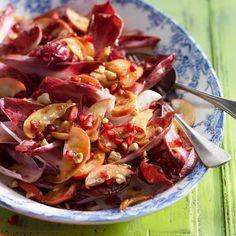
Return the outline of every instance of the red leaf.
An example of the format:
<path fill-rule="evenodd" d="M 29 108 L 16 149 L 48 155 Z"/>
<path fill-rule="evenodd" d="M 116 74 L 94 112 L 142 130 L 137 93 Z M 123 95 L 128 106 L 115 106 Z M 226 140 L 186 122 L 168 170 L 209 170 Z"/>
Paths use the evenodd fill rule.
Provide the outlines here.
<path fill-rule="evenodd" d="M 107 14 L 103 14 L 99 13 L 92 16 L 89 28 L 89 33 L 94 39 L 95 54 L 99 56 L 99 54 L 103 48 L 110 46 L 112 47 L 115 43 L 115 42 L 119 37 L 122 31 L 123 27 L 123 22 L 121 18 L 117 15 Z"/>
<path fill-rule="evenodd" d="M 152 88 L 155 85 L 172 69 L 172 66 L 176 59 L 176 57 L 175 53 L 173 53 L 169 55 L 162 58 L 160 62 L 160 58 L 156 58 L 156 64 L 150 68 L 148 70 L 149 74 L 147 74 L 147 70 L 146 72 L 145 70 L 144 77 L 140 80 L 145 82 L 144 89 L 145 90 Z"/>
<path fill-rule="evenodd" d="M 114 14 L 116 13 L 115 10 L 109 0 L 108 2 L 107 2 L 103 4 L 96 4 L 93 9 L 92 12 L 92 14 L 104 13 L 109 14 Z"/>
<path fill-rule="evenodd" d="M 4 98 L 0 99 L 0 108 L 15 126 L 22 128 L 24 122 L 32 111 L 34 111 L 42 107 L 41 106 L 41 105 L 36 103 L 21 99 L 11 98 Z"/>
<path fill-rule="evenodd" d="M 83 73 L 89 73 L 96 69 L 101 63 L 96 61 L 90 62 L 71 62 L 57 63 L 59 64 L 53 66 L 49 66 L 49 65 L 39 58 L 35 57 L 23 56 L 16 54 L 17 55 L 13 54 L 11 55 L 7 55 L 0 57 L 0 61 L 5 64 L 23 73 L 28 74 L 32 74 L 37 75 L 42 77 L 49 76 L 54 76 L 60 78 L 68 78 L 68 77 L 77 75 Z"/>
<path fill-rule="evenodd" d="M 119 38 L 119 49 L 130 49 L 146 47 L 155 47 L 156 45 L 160 40 L 159 38 L 152 36 L 136 34 L 132 34 L 134 35 L 124 35 Z"/>
<path fill-rule="evenodd" d="M 79 102 L 81 101 L 82 97 L 87 98 L 87 101 L 90 101 L 90 103 L 94 103 L 94 102 L 106 99 L 111 99 L 111 102 L 112 101 L 116 100 L 114 96 L 103 91 L 99 89 L 94 86 L 81 82 L 76 82 L 69 80 L 63 80 L 56 78 L 50 77 L 46 77 L 42 82 L 39 87 L 40 94 L 41 93 L 45 93 L 45 92 L 49 94 L 51 100 L 56 101 L 66 101 L 70 99 L 74 102 L 80 103 Z M 86 104 L 86 100 L 84 100 L 83 99 L 83 104 Z"/>
<path fill-rule="evenodd" d="M 171 186 L 172 184 L 172 183 L 165 175 L 163 171 L 159 166 L 153 164 L 145 163 L 147 162 L 142 162 L 140 166 L 142 174 L 146 181 L 150 184 L 155 184 Z"/>

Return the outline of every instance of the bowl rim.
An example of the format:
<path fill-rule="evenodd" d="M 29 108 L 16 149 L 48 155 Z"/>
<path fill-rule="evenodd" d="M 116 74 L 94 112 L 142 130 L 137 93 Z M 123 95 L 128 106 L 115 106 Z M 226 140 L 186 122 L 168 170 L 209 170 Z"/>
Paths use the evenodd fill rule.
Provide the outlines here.
<path fill-rule="evenodd" d="M 189 194 L 202 178 L 206 173 L 208 169 L 200 163 L 198 163 L 200 172 L 198 175 L 198 179 L 193 182 L 191 186 L 189 186 L 187 190 L 183 191 L 180 197 L 166 203 L 165 203 L 160 207 L 146 208 L 142 208 L 142 211 L 135 215 L 129 214 L 125 214 L 132 209 L 137 208 L 137 206 L 144 205 L 153 200 L 153 199 L 144 202 L 131 207 L 124 211 L 120 211 L 115 213 L 111 212 L 110 214 L 117 214 L 117 217 L 109 217 L 109 211 L 115 209 L 96 211 L 75 211 L 55 208 L 27 199 L 27 202 L 31 202 L 33 204 L 38 204 L 39 207 L 35 209 L 29 209 L 26 204 L 22 204 L 22 203 L 14 205 L 17 201 L 22 201 L 16 197 L 10 198 L 0 197 L 0 205 L 2 207 L 20 214 L 45 221 L 56 222 L 68 224 L 96 225 L 101 224 L 108 224 L 127 221 L 133 219 L 147 215 L 152 214 L 169 206 L 185 197 Z M 142 0 L 131 0 L 127 1 L 121 0 L 114 0 L 115 3 L 126 3 L 137 4 L 142 5 L 146 9 L 151 10 L 156 14 L 161 14 L 169 21 L 189 39 L 200 53 L 206 62 L 209 67 L 209 70 L 214 78 L 219 96 L 223 97 L 221 88 L 216 74 L 212 66 L 209 62 L 205 54 L 196 42 L 188 32 L 184 29 L 174 20 L 164 12 L 151 4 L 146 2 Z M 222 129 L 219 139 L 213 140 L 217 145 L 221 144 L 223 137 L 225 122 L 225 115 L 221 110 L 221 115 L 218 121 L 218 123 Z M 95 214 L 96 215 L 106 211 L 108 218 L 93 218 L 93 220 L 86 218 Z M 57 214 L 44 215 L 42 210 L 40 209 L 40 205 L 53 211 Z M 66 213 L 66 216 L 63 216 L 63 213 Z M 0 191 L 2 187 L 0 184 Z"/>

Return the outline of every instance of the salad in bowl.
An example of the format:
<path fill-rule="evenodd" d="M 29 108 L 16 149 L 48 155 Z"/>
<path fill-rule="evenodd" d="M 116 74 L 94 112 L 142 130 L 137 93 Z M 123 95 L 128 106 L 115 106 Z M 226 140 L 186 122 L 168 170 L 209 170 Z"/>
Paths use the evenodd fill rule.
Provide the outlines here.
<path fill-rule="evenodd" d="M 167 110 L 161 95 L 152 89 L 161 81 L 165 81 L 165 77 L 172 68 L 176 58 L 175 52 L 167 54 L 156 54 L 147 59 L 136 62 L 130 61 L 126 54 L 135 50 L 152 50 L 159 44 L 160 38 L 144 34 L 140 31 L 125 31 L 124 22 L 110 2 L 96 4 L 88 15 L 83 15 L 68 5 L 58 7 L 29 20 L 15 16 L 13 8 L 10 4 L 0 17 L 1 44 L 0 49 L 1 74 L 0 83 L 0 108 L 1 112 L 0 133 L 0 173 L 10 178 L 9 186 L 29 198 L 40 203 L 62 209 L 82 211 L 91 211 L 118 208 L 122 211 L 133 205 L 150 199 L 172 187 L 192 171 L 198 161 L 198 156 L 190 141 L 174 120 L 174 113 Z M 195 113 L 190 104 L 179 99 L 179 104 L 187 104 L 191 109 L 190 113 Z"/>

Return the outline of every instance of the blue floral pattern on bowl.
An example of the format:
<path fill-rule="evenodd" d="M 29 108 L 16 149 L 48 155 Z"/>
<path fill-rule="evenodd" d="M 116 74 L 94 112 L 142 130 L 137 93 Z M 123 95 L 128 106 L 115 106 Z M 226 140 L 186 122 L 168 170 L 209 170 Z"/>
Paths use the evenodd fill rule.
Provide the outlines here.
<path fill-rule="evenodd" d="M 156 50 L 160 53 L 176 52 L 177 56 L 177 61 L 175 65 L 178 81 L 191 87 L 216 95 L 221 96 L 221 91 L 215 74 L 211 66 L 203 53 L 191 37 L 177 24 L 170 18 L 158 10 L 140 0 L 114 0 L 113 2 L 118 11 L 125 21 L 125 26 L 129 29 L 142 29 L 146 34 L 157 35 L 162 39 Z M 200 162 L 190 174 L 170 189 L 143 203 L 130 207 L 124 211 L 117 209 L 87 212 L 75 211 L 53 208 L 33 201 L 24 197 L 7 187 L 3 177 L 0 182 L 0 205 L 10 210 L 36 218 L 49 221 L 66 223 L 81 224 L 94 224 L 111 223 L 124 221 L 156 212 L 174 203 L 188 194 L 197 184 L 202 178 L 207 170 Z M 208 105 L 194 96 L 184 93 L 179 95 L 184 97 L 195 104 L 202 104 L 196 105 L 197 113 L 197 120 L 194 127 L 200 133 L 213 142 L 219 145 L 222 139 L 224 122 L 224 113 L 213 107 Z M 0 2 L 0 8 L 3 9 L 8 3 L 12 3 L 19 13 L 24 13 L 24 15 L 34 16 L 57 6 L 69 2 L 66 0 L 5 0 Z M 76 2 L 82 6 L 90 5 L 96 1 L 79 0 Z"/>

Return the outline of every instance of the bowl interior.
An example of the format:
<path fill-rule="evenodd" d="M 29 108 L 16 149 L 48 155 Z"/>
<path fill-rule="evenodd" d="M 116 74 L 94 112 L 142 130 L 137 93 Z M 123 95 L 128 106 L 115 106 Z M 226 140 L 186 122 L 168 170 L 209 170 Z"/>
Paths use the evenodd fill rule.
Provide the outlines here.
<path fill-rule="evenodd" d="M 161 53 L 168 53 L 175 52 L 177 56 L 177 60 L 175 67 L 177 74 L 177 80 L 181 83 L 208 93 L 220 96 L 221 92 L 216 76 L 211 66 L 203 53 L 189 35 L 171 19 L 161 12 L 155 9 L 151 6 L 139 0 L 113 0 L 114 5 L 125 22 L 125 30 L 141 30 L 147 34 L 160 37 L 161 41 L 155 51 Z M 155 212 L 172 204 L 188 194 L 201 179 L 207 170 L 202 164 L 198 164 L 192 172 L 170 189 L 158 195 L 153 199 L 131 207 L 124 211 L 117 209 L 87 212 L 64 210 L 51 207 L 29 200 L 7 187 L 7 183 L 8 179 L 2 176 L 0 182 L 0 205 L 11 210 L 33 217 L 49 221 L 79 224 L 92 224 L 111 223 L 123 221 Z M 197 118 L 194 127 L 197 131 L 216 144 L 220 144 L 222 139 L 224 118 L 223 112 L 195 97 L 186 93 L 180 93 L 181 96 L 195 104 L 197 112 Z M 51 9 L 67 1 L 63 0 L 33 1 L 19 0 L 15 0 L 14 5 L 19 14 L 34 16 L 40 13 Z M 89 3 L 85 0 L 79 0 L 77 3 L 83 13 L 87 13 L 91 7 L 96 1 L 92 0 Z M 0 2 L 0 8 L 3 9 L 10 1 L 5 0 Z"/>

